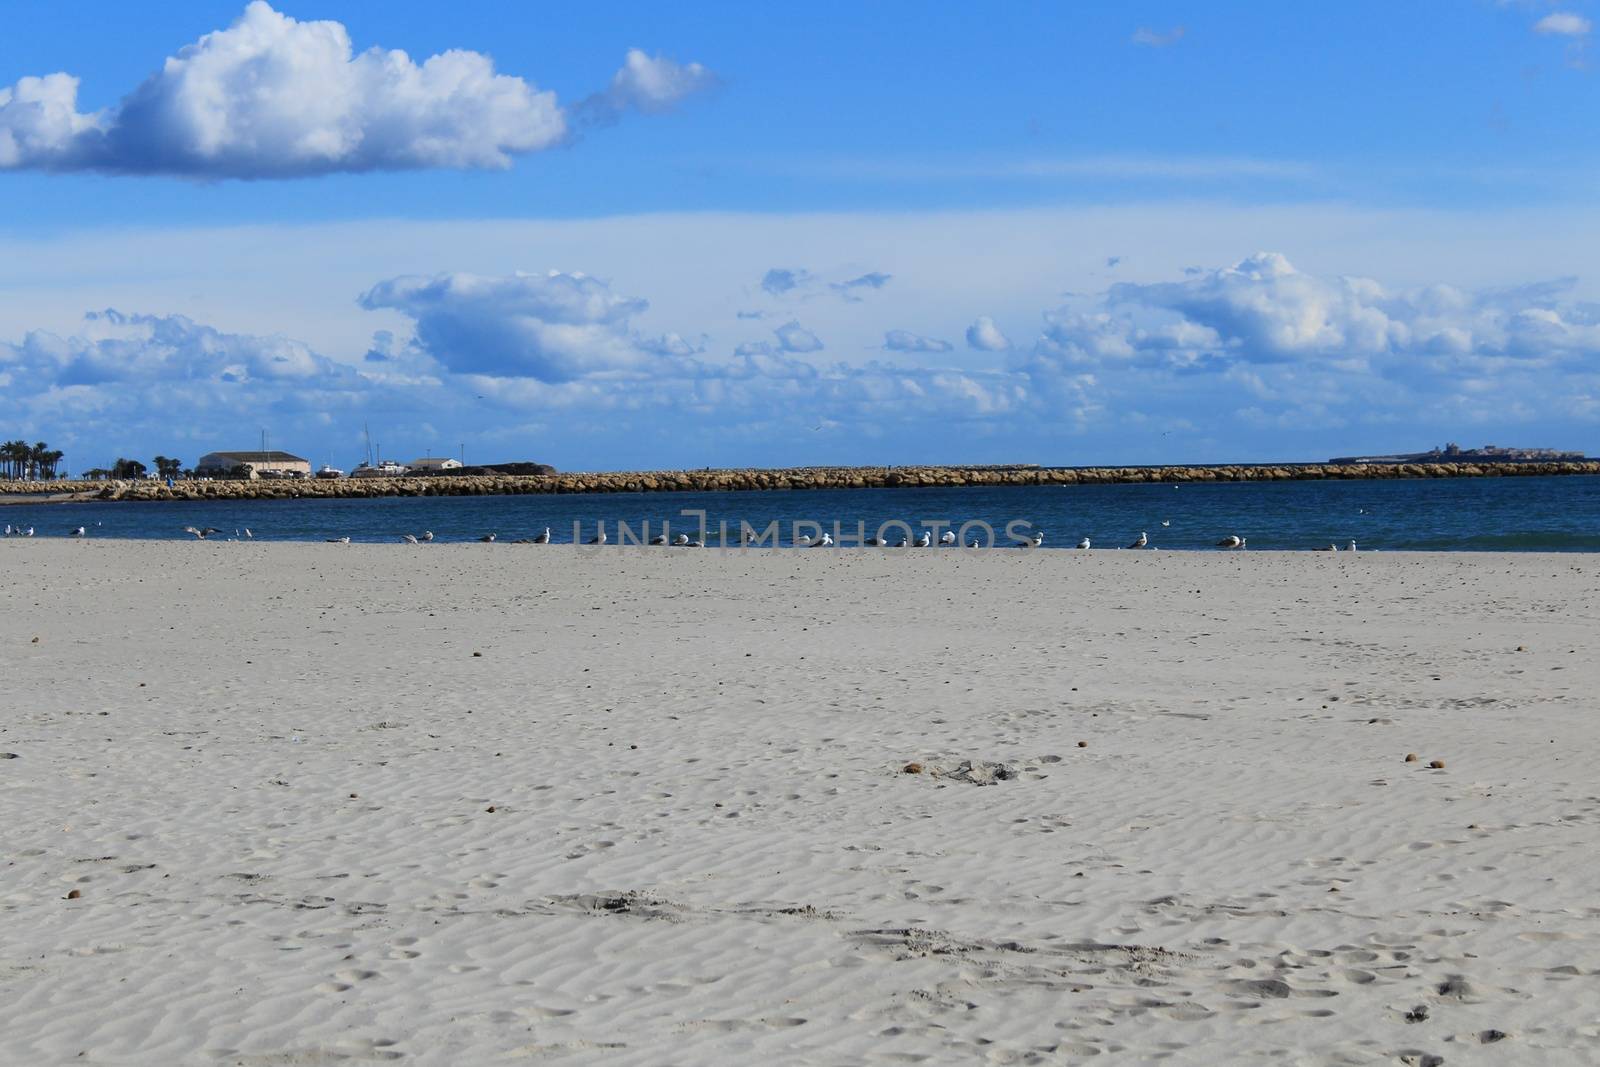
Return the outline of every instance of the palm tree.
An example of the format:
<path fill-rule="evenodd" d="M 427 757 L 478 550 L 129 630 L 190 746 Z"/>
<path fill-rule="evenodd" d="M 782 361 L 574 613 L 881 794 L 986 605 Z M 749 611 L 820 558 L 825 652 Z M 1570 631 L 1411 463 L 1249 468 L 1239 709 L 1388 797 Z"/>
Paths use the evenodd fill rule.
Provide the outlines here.
<path fill-rule="evenodd" d="M 143 478 L 146 473 L 147 468 L 141 461 L 119 457 L 113 465 L 111 472 L 113 478 L 121 480 L 134 480 Z"/>
<path fill-rule="evenodd" d="M 28 446 L 22 440 L 12 440 L 0 445 L 0 466 L 4 467 L 8 479 L 18 479 L 22 477 L 27 460 Z"/>
<path fill-rule="evenodd" d="M 171 458 L 160 455 L 156 455 L 153 461 L 160 477 L 165 479 L 170 478 L 175 479 L 180 476 L 183 465 L 181 459 Z"/>

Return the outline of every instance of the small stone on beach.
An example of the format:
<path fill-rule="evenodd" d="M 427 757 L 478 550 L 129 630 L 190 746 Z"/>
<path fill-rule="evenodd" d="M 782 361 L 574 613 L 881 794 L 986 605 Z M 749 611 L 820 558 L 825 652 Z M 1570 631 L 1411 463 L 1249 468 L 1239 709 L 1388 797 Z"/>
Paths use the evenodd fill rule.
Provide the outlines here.
<path fill-rule="evenodd" d="M 1435 759 L 1429 762 L 1428 767 L 1431 769 L 1444 769 L 1446 765 L 1444 760 L 1440 759 Z"/>
<path fill-rule="evenodd" d="M 1088 748 L 1088 742 L 1081 740 L 1077 742 L 1077 747 L 1082 748 Z"/>
<path fill-rule="evenodd" d="M 65 899 L 71 900 L 80 899 L 82 895 L 80 890 L 74 889 L 67 894 Z"/>
<path fill-rule="evenodd" d="M 906 764 L 903 768 L 903 773 L 910 774 L 919 774 L 923 772 L 923 767 L 922 763 L 912 762 Z"/>
<path fill-rule="evenodd" d="M 497 809 L 495 805 L 490 805 L 485 809 L 486 813 L 495 813 Z"/>
<path fill-rule="evenodd" d="M 1415 752 L 1406 754 L 1404 761 L 1407 762 L 1417 762 L 1419 758 Z"/>

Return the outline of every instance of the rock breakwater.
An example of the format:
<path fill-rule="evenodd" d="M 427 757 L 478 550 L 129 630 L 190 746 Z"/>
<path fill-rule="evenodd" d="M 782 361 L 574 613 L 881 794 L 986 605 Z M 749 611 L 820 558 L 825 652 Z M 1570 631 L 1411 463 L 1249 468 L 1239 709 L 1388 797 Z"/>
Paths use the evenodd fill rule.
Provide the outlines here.
<path fill-rule="evenodd" d="M 649 492 L 720 492 L 855 488 L 862 489 L 977 486 L 1387 479 L 1536 476 L 1600 474 L 1600 460 L 1578 462 L 1339 464 L 1060 468 L 1029 466 L 1001 467 L 827 467 L 780 469 L 714 469 L 681 471 L 568 473 L 544 475 L 477 475 L 293 481 L 181 481 L 172 486 L 158 481 L 70 482 L 0 482 L 0 493 L 50 494 L 55 500 L 131 500 L 136 501 L 341 498 Z"/>

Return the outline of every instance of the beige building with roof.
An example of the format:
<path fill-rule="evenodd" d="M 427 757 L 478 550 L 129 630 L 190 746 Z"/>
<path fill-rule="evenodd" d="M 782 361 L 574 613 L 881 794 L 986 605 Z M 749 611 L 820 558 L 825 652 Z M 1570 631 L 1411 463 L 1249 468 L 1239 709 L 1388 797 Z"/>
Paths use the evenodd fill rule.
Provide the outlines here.
<path fill-rule="evenodd" d="M 311 465 L 308 460 L 283 451 L 240 451 L 236 452 L 215 452 L 204 455 L 197 462 L 195 468 L 196 474 L 204 476 L 226 475 L 241 467 L 248 468 L 253 476 L 267 475 L 309 477 L 311 473 Z"/>

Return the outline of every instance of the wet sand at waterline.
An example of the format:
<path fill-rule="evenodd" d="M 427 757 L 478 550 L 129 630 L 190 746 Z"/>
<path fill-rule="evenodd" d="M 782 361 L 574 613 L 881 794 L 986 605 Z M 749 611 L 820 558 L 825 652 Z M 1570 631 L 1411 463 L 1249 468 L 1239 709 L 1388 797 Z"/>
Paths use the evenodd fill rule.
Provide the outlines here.
<path fill-rule="evenodd" d="M 372 546 L 65 541 L 0 542 L 0 1063 L 482 1064 L 526 1059 L 598 1064 L 901 1063 L 1591 1063 L 1600 1057 L 1600 905 L 1593 892 L 1600 798 L 1592 767 L 1600 734 L 1600 562 L 1583 555 L 603 550 L 503 545 Z"/>

